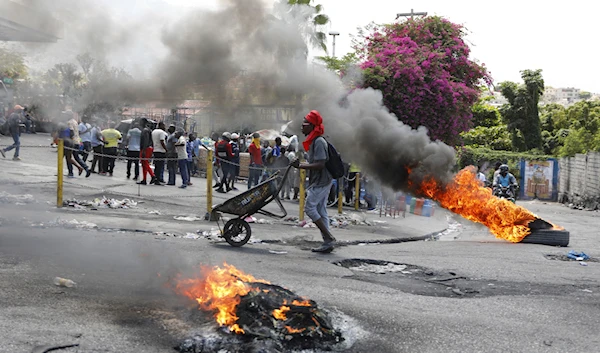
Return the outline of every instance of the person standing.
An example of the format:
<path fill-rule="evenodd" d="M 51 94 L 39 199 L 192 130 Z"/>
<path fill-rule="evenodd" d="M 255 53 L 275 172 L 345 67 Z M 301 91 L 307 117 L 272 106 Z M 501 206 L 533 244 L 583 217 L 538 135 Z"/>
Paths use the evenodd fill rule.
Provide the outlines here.
<path fill-rule="evenodd" d="M 91 173 L 96 173 L 95 168 L 97 163 L 98 167 L 98 173 L 102 174 L 105 171 L 103 170 L 104 164 L 103 154 L 104 144 L 104 139 L 101 132 L 101 128 L 94 122 L 91 132 L 91 144 L 93 152 L 93 157 L 91 169 Z"/>
<path fill-rule="evenodd" d="M 174 125 L 170 125 L 168 129 L 168 134 L 166 145 L 166 152 L 168 175 L 168 180 L 167 185 L 175 185 L 176 181 L 176 177 L 178 162 L 178 158 L 175 144 L 177 143 L 178 139 L 175 134 L 175 129 L 176 129 Z"/>
<path fill-rule="evenodd" d="M 194 173 L 194 165 L 195 167 L 194 158 L 195 154 L 194 153 L 194 141 L 197 140 L 197 139 L 193 133 L 190 133 L 186 142 L 187 163 L 188 179 L 188 186 L 194 185 L 191 182 L 191 178 Z"/>
<path fill-rule="evenodd" d="M 5 152 L 15 149 L 13 157 L 13 161 L 19 161 L 21 160 L 19 156 L 20 148 L 20 127 L 23 111 L 23 107 L 19 105 L 15 105 L 13 113 L 9 115 L 8 122 L 9 133 L 10 133 L 13 140 L 13 144 L 3 149 L 0 149 L 0 153 L 3 158 L 7 158 Z"/>
<path fill-rule="evenodd" d="M 255 132 L 252 136 L 252 142 L 248 147 L 248 151 L 250 155 L 249 177 L 248 182 L 248 190 L 259 184 L 259 180 L 263 170 L 263 162 L 261 152 L 260 141 L 260 137 L 259 133 Z"/>
<path fill-rule="evenodd" d="M 360 169 L 357 164 L 353 163 L 351 163 L 348 170 L 348 182 L 345 189 L 345 199 L 347 204 L 351 204 L 355 194 L 356 179 L 355 179 L 360 172 Z"/>
<path fill-rule="evenodd" d="M 239 190 L 235 187 L 235 183 L 239 175 L 240 167 L 240 150 L 238 141 L 240 136 L 236 133 L 231 134 L 231 140 L 230 142 L 233 156 L 231 160 L 230 173 L 229 181 L 231 190 Z"/>
<path fill-rule="evenodd" d="M 119 142 L 122 138 L 121 134 L 118 130 L 114 129 L 114 122 L 109 122 L 108 129 L 103 130 L 102 133 L 105 142 L 104 149 L 104 154 L 106 155 L 104 159 L 104 172 L 110 177 L 112 177 L 114 172 L 115 162 L 117 155 L 117 150 Z"/>
<path fill-rule="evenodd" d="M 231 172 L 231 162 L 233 155 L 230 142 L 231 138 L 231 134 L 228 132 L 224 132 L 220 141 L 216 146 L 216 153 L 218 161 L 221 166 L 222 172 L 222 177 L 219 186 L 216 191 L 220 193 L 225 193 L 230 191 L 228 180 L 229 176 Z"/>
<path fill-rule="evenodd" d="M 333 179 L 326 167 L 326 163 L 329 159 L 328 150 L 328 144 L 323 136 L 324 130 L 323 119 L 318 111 L 312 110 L 304 119 L 302 126 L 302 131 L 306 138 L 303 144 L 304 150 L 308 152 L 308 162 L 301 163 L 298 159 L 291 164 L 298 169 L 305 169 L 309 171 L 309 185 L 307 189 L 307 194 L 305 206 L 305 212 L 313 221 L 320 231 L 323 238 L 323 243 L 320 247 L 312 249 L 313 252 L 326 253 L 333 251 L 336 240 L 329 230 L 329 218 L 327 212 L 326 203 L 330 190 L 331 184 Z"/>
<path fill-rule="evenodd" d="M 141 136 L 141 131 L 138 126 L 133 126 L 127 133 L 127 172 L 126 178 L 129 179 L 131 176 L 131 169 L 132 163 L 134 166 L 134 176 L 133 180 L 138 180 L 139 176 L 139 164 Z"/>
<path fill-rule="evenodd" d="M 165 130 L 165 126 L 164 122 L 159 122 L 157 128 L 152 131 L 153 150 L 155 170 L 155 175 L 158 181 L 163 184 L 165 183 L 164 178 L 164 172 L 166 153 L 166 140 L 168 136 Z"/>
<path fill-rule="evenodd" d="M 189 175 L 187 167 L 188 166 L 187 143 L 182 131 L 178 131 L 173 135 L 176 140 L 174 143 L 175 149 L 176 147 L 177 162 L 182 180 L 182 184 L 179 188 L 186 188 L 189 184 Z"/>
<path fill-rule="evenodd" d="M 147 175 L 149 174 L 151 178 L 150 184 L 162 185 L 155 176 L 154 172 L 150 166 L 150 162 L 149 161 L 153 154 L 153 146 L 152 131 L 148 125 L 148 121 L 145 117 L 140 120 L 140 127 L 142 130 L 140 140 L 140 158 L 142 166 L 142 180 L 136 183 L 142 185 L 147 185 Z"/>
<path fill-rule="evenodd" d="M 80 166 L 85 170 L 88 175 L 92 173 L 87 165 L 81 158 L 83 149 L 82 141 L 79 132 L 79 124 L 75 118 L 68 120 L 68 125 L 71 131 L 71 137 L 72 145 L 69 147 L 72 148 L 71 154 L 73 158 L 77 163 Z M 81 169 L 80 172 L 81 175 Z"/>
<path fill-rule="evenodd" d="M 78 127 L 80 139 L 83 146 L 81 153 L 82 158 L 83 162 L 86 162 L 90 152 L 92 151 L 92 126 L 88 123 L 88 119 L 85 115 Z"/>
<path fill-rule="evenodd" d="M 200 148 L 203 144 L 202 145 L 202 140 L 194 135 L 195 134 L 190 134 L 190 142 L 192 145 L 193 157 L 192 170 L 190 173 L 190 175 L 198 176 L 198 161 L 200 157 Z"/>

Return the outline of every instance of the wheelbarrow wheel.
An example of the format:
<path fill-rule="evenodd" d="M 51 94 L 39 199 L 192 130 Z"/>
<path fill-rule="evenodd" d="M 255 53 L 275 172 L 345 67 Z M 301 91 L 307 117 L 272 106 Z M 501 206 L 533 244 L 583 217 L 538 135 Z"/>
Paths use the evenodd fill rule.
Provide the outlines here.
<path fill-rule="evenodd" d="M 249 224 L 245 220 L 239 219 L 230 219 L 225 225 L 224 229 L 223 236 L 227 242 L 232 246 L 236 247 L 240 247 L 246 244 L 250 240 L 251 236 L 251 229 Z"/>

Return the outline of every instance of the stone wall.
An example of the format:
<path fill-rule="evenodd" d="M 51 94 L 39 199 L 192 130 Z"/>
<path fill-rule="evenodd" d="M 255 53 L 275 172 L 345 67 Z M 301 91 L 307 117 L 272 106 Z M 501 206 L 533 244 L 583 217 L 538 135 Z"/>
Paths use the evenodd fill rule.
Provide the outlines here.
<path fill-rule="evenodd" d="M 596 152 L 591 152 L 587 154 L 578 154 L 574 157 L 563 158 L 559 160 L 560 169 L 559 180 L 559 201 L 570 204 L 574 207 L 589 209 L 600 209 L 600 153 Z"/>

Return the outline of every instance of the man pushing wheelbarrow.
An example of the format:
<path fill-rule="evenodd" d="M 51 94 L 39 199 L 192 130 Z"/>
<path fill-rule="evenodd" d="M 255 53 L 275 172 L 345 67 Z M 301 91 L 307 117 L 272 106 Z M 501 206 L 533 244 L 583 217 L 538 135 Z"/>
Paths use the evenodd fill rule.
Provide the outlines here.
<path fill-rule="evenodd" d="M 326 165 L 330 159 L 329 152 L 330 146 L 323 136 L 324 131 L 323 120 L 319 112 L 313 110 L 305 118 L 302 124 L 302 131 L 307 137 L 303 144 L 304 150 L 308 152 L 308 159 L 307 163 L 302 163 L 297 159 L 290 163 L 283 176 L 279 177 L 279 171 L 264 182 L 228 200 L 214 208 L 214 212 L 231 214 L 239 216 L 226 222 L 221 234 L 229 244 L 237 247 L 242 246 L 248 242 L 251 236 L 251 227 L 244 219 L 254 214 L 258 213 L 277 218 L 283 218 L 288 214 L 279 199 L 279 194 L 292 167 L 309 170 L 309 183 L 305 205 L 305 212 L 313 221 L 320 231 L 324 241 L 322 245 L 311 250 L 314 252 L 329 253 L 333 251 L 336 241 L 329 229 L 329 218 L 327 213 L 326 204 L 333 178 Z M 274 200 L 283 212 L 279 215 L 261 209 Z"/>

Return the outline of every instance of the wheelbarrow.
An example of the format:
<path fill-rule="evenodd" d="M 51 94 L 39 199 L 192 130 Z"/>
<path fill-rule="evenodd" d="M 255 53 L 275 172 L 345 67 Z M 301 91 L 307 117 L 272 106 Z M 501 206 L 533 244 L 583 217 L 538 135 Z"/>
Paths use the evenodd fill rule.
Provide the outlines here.
<path fill-rule="evenodd" d="M 286 168 L 282 178 L 279 171 L 270 176 L 267 180 L 256 186 L 214 207 L 213 212 L 214 217 L 217 221 L 221 235 L 231 246 L 240 247 L 246 244 L 251 239 L 251 228 L 249 224 L 245 219 L 255 214 L 262 214 L 271 217 L 281 219 L 287 216 L 287 212 L 278 197 L 292 167 L 291 165 Z M 280 208 L 281 214 L 276 214 L 262 209 L 267 205 L 274 200 Z M 223 213 L 238 216 L 238 217 L 228 220 L 221 230 L 221 216 Z"/>

